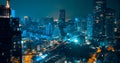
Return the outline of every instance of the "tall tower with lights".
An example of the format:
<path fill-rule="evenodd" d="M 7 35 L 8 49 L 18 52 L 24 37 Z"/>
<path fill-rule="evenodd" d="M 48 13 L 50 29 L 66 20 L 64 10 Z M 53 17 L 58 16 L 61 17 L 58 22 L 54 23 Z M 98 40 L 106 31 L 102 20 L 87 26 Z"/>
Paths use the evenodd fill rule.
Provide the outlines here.
<path fill-rule="evenodd" d="M 93 40 L 96 42 L 103 42 L 105 37 L 105 18 L 106 4 L 106 0 L 94 0 L 94 10 L 93 15 L 94 13 L 93 20 L 94 20 L 93 23 Z"/>
<path fill-rule="evenodd" d="M 22 54 L 21 53 L 21 33 L 19 23 L 19 19 L 17 18 L 12 18 L 11 15 L 10 0 L 7 0 L 6 2 L 6 6 L 4 5 L 0 5 L 0 63 L 15 63 L 19 62 L 20 63 L 21 61 Z"/>
<path fill-rule="evenodd" d="M 10 2 L 10 0 L 7 0 L 6 3 L 6 14 L 10 19 L 11 13 Z"/>
<path fill-rule="evenodd" d="M 64 38 L 64 37 L 66 34 L 64 30 L 65 26 L 66 28 L 65 19 L 65 13 L 66 13 L 64 9 L 61 9 L 59 12 L 59 27 L 62 38 Z"/>
<path fill-rule="evenodd" d="M 110 8 L 107 8 L 105 14 L 106 12 L 105 16 L 106 15 L 105 28 L 105 34 L 107 42 L 112 44 L 114 40 L 115 36 L 114 33 L 116 32 L 115 25 L 115 10 Z"/>

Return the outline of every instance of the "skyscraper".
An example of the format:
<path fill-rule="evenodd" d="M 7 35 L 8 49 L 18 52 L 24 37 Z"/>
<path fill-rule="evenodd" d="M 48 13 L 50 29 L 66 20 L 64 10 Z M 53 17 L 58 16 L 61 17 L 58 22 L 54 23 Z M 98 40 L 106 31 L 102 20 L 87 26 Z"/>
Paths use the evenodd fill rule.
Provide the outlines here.
<path fill-rule="evenodd" d="M 94 0 L 94 12 L 93 13 L 94 15 L 93 20 L 94 18 L 93 25 L 93 39 L 98 42 L 102 42 L 104 40 L 105 34 L 105 16 L 106 4 L 106 0 Z"/>
<path fill-rule="evenodd" d="M 10 0 L 7 0 L 6 6 L 2 5 L 0 5 L 0 63 L 11 63 L 13 60 L 14 58 L 14 61 L 18 61 L 21 62 L 21 49 L 20 51 L 21 47 L 21 41 L 20 43 L 21 37 L 21 32 L 19 26 L 19 21 L 18 19 L 15 23 L 15 20 L 13 20 L 17 18 L 12 19 L 14 18 L 12 18 L 10 17 L 11 13 L 10 4 Z"/>
<path fill-rule="evenodd" d="M 65 11 L 66 10 L 62 9 L 60 10 L 59 11 L 59 21 L 62 22 L 60 21 L 65 22 Z"/>
<path fill-rule="evenodd" d="M 91 14 L 89 14 L 87 18 L 87 30 L 86 31 L 87 39 L 91 40 L 92 38 L 93 25 L 93 15 Z"/>
<path fill-rule="evenodd" d="M 120 33 L 120 11 L 119 13 L 118 19 L 117 23 L 118 33 Z"/>
<path fill-rule="evenodd" d="M 11 24 L 12 28 L 12 40 L 11 38 L 12 42 L 12 49 L 11 50 L 12 54 L 11 52 L 12 55 L 11 60 L 15 58 L 17 60 L 20 62 L 22 62 L 22 53 L 21 40 L 21 28 L 19 22 L 19 18 L 11 18 L 12 22 Z M 11 61 L 14 62 L 14 61 L 15 60 Z"/>
<path fill-rule="evenodd" d="M 66 27 L 65 20 L 65 10 L 63 9 L 62 8 L 59 12 L 59 27 L 62 38 L 67 34 L 65 32 L 64 29 Z"/>
<path fill-rule="evenodd" d="M 116 23 L 115 34 L 116 46 L 114 47 L 118 50 L 120 50 L 120 11 L 119 14 L 117 21 L 116 19 Z"/>
<path fill-rule="evenodd" d="M 108 42 L 113 42 L 115 40 L 113 40 L 115 36 L 114 37 L 114 33 L 115 29 L 114 31 L 115 23 L 115 10 L 110 8 L 107 8 L 105 14 L 106 12 L 105 16 L 106 15 L 105 28 L 105 35 Z"/>

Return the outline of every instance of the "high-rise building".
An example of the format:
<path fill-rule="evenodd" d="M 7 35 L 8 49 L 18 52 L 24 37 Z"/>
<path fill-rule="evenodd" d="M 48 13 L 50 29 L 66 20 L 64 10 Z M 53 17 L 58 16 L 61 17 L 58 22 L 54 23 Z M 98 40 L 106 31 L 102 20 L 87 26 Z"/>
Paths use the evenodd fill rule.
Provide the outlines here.
<path fill-rule="evenodd" d="M 97 41 L 98 42 L 103 42 L 105 35 L 105 16 L 106 4 L 106 0 L 94 0 L 94 14 L 93 12 L 94 15 L 93 20 L 94 18 L 93 25 L 93 40 Z"/>
<path fill-rule="evenodd" d="M 22 57 L 21 54 L 21 33 L 19 25 L 19 20 L 15 18 L 14 19 L 10 17 L 11 12 L 9 11 L 11 11 L 10 6 L 10 0 L 7 0 L 6 6 L 2 5 L 0 5 L 0 61 L 1 59 L 0 63 L 8 63 L 17 62 L 15 61 L 20 62 L 21 62 Z"/>
<path fill-rule="evenodd" d="M 54 18 L 52 17 L 44 17 L 46 18 L 42 18 L 41 21 L 40 23 L 39 21 L 39 25 L 41 25 L 44 27 L 43 31 L 44 29 L 43 34 L 50 36 L 52 35 L 53 29 L 54 23 L 53 25 L 54 21 Z"/>
<path fill-rule="evenodd" d="M 66 13 L 64 9 L 60 9 L 62 10 L 59 10 L 59 21 L 65 22 L 65 13 Z"/>
<path fill-rule="evenodd" d="M 62 38 L 67 34 L 65 32 L 64 29 L 66 27 L 65 20 L 65 10 L 63 9 L 62 8 L 59 12 L 59 25 L 58 23 L 60 31 Z"/>
<path fill-rule="evenodd" d="M 79 27 L 80 25 L 80 30 L 81 34 L 79 34 L 85 36 L 87 28 L 87 23 L 86 19 L 82 18 L 81 17 L 79 24 L 80 22 Z"/>
<path fill-rule="evenodd" d="M 117 24 L 118 33 L 120 33 L 120 11 L 119 14 Z"/>
<path fill-rule="evenodd" d="M 115 31 L 115 36 L 116 44 L 115 48 L 118 50 L 120 50 L 120 11 L 119 14 L 118 19 L 116 19 L 115 25 L 116 23 L 116 28 L 114 29 Z"/>
<path fill-rule="evenodd" d="M 89 14 L 87 18 L 87 28 L 86 33 L 87 39 L 91 40 L 92 38 L 93 25 L 93 15 L 91 14 Z"/>
<path fill-rule="evenodd" d="M 11 56 L 12 43 L 12 39 L 11 41 L 12 37 L 12 29 L 10 25 L 10 18 L 0 18 L 0 60 L 3 60 L 1 61 L 0 62 L 1 63 L 9 63 L 10 61 L 10 59 L 12 55 Z"/>
<path fill-rule="evenodd" d="M 115 29 L 114 30 L 115 26 L 115 10 L 110 8 L 107 8 L 105 14 L 106 12 L 105 16 L 106 15 L 105 28 L 105 35 L 108 42 L 113 42 L 115 40 L 113 40 L 115 36 L 114 37 L 114 33 Z"/>
<path fill-rule="evenodd" d="M 11 18 L 12 20 L 11 27 L 12 25 L 12 48 L 11 53 L 12 51 L 11 55 L 12 53 L 12 58 L 10 59 L 15 58 L 18 60 L 20 61 L 18 62 L 22 62 L 22 53 L 21 40 L 21 28 L 19 22 L 19 18 Z"/>

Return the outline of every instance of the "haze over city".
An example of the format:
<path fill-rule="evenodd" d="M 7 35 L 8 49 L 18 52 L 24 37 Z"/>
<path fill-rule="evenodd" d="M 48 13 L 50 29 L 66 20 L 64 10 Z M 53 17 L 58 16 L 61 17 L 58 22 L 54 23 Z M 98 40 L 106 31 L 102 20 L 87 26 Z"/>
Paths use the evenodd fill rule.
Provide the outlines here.
<path fill-rule="evenodd" d="M 39 17 L 39 18 L 48 16 L 58 18 L 58 13 L 59 9 L 65 9 L 66 11 L 66 17 L 68 18 L 79 17 L 83 17 L 85 18 L 89 13 L 93 13 L 93 0 L 88 0 L 90 1 L 86 0 L 11 0 L 11 6 L 16 12 L 16 16 L 21 17 L 25 16 L 26 15 L 32 17 L 37 17 L 35 18 Z M 107 3 L 108 7 L 115 9 L 117 12 L 120 8 L 120 0 L 108 0 Z M 0 4 L 1 3 L 5 4 L 5 0 L 0 0 Z"/>

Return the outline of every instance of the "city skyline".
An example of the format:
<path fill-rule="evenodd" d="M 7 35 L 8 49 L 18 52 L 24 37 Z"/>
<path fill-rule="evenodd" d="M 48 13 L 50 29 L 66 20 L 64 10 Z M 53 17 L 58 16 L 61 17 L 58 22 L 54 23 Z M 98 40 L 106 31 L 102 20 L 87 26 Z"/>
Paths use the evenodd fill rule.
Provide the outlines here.
<path fill-rule="evenodd" d="M 120 59 L 119 61 L 120 55 L 120 25 L 120 13 L 119 2 L 120 1 L 116 0 L 113 2 L 113 0 L 73 0 L 66 1 L 60 0 L 51 0 L 53 1 L 45 0 L 44 1 L 40 0 L 31 1 L 25 0 L 23 3 L 23 0 L 11 0 L 6 0 L 6 3 L 2 0 L 3 4 L 2 6 L 0 3 L 0 56 L 0 63 L 120 63 Z M 15 10 L 16 12 L 13 11 Z M 16 16 L 14 15 L 17 14 Z M 50 17 L 45 17 L 48 16 Z"/>
<path fill-rule="evenodd" d="M 84 19 L 87 15 L 93 12 L 93 0 L 89 0 L 89 2 L 86 0 L 68 0 L 70 1 L 64 0 L 55 0 L 51 1 L 47 0 L 35 0 L 37 1 L 28 0 L 30 1 L 26 0 L 18 0 L 14 1 L 11 1 L 12 10 L 13 8 L 16 12 L 16 16 L 18 17 L 22 17 L 26 15 L 32 17 L 34 17 L 39 18 L 48 16 L 56 18 L 58 18 L 58 15 L 59 9 L 64 9 L 66 10 L 66 14 L 67 18 L 84 17 Z M 118 0 L 107 0 L 108 4 L 107 4 L 108 6 L 107 7 L 115 9 L 117 12 L 120 8 L 120 3 L 119 5 L 120 1 Z M 4 3 L 5 5 L 5 1 L 4 0 L 0 0 L 0 4 L 3 4 Z"/>

